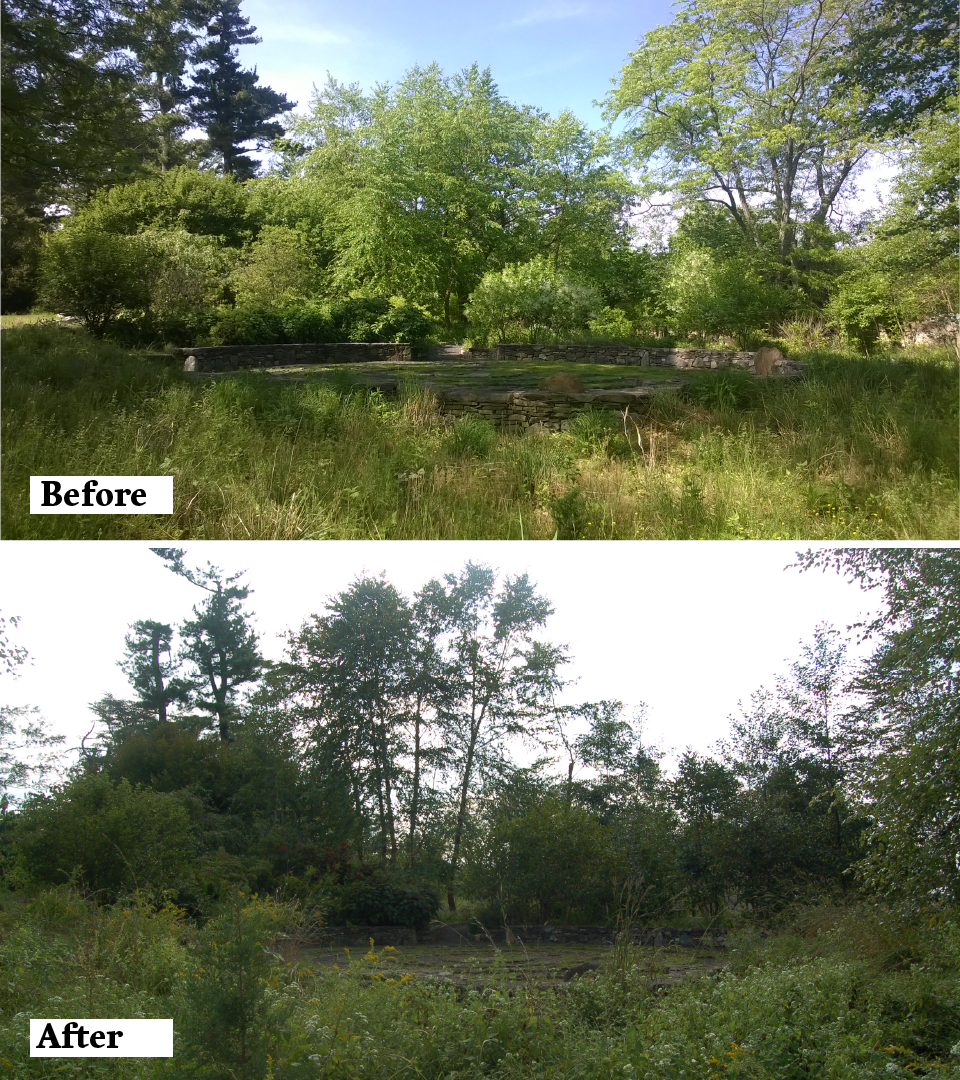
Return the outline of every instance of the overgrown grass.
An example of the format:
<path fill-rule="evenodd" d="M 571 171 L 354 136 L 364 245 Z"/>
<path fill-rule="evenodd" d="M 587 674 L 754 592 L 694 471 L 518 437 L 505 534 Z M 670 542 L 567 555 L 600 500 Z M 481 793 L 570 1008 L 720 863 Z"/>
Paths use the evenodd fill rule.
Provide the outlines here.
<path fill-rule="evenodd" d="M 806 379 L 749 381 L 706 372 L 678 393 L 658 392 L 626 422 L 615 414 L 586 413 L 564 433 L 501 434 L 479 421 L 455 425 L 441 417 L 430 394 L 407 385 L 399 399 L 317 383 L 281 383 L 254 374 L 192 381 L 177 370 L 175 361 L 130 352 L 72 329 L 45 324 L 4 331 L 2 531 L 4 539 L 202 539 L 387 538 L 400 539 L 715 539 L 938 540 L 958 537 L 958 382 L 956 364 L 945 351 L 867 360 L 815 353 Z M 28 515 L 28 477 L 58 475 L 174 475 L 173 516 Z"/>
<path fill-rule="evenodd" d="M 269 1068 L 256 1073 L 240 1061 L 203 1060 L 204 1031 L 195 1024 L 197 1014 L 229 1004 L 237 973 L 211 969 L 204 937 L 217 929 L 192 926 L 174 911 L 126 901 L 106 909 L 61 890 L 35 898 L 7 894 L 0 917 L 0 1069 L 15 1080 L 36 1076 L 113 1076 L 121 1079 L 202 1076 L 217 1080 L 287 1079 L 456 1080 L 597 1080 L 628 1076 L 648 1080 L 806 1080 L 813 1077 L 858 1080 L 903 1076 L 957 1077 L 960 1071 L 960 929 L 955 914 L 931 924 L 887 923 L 891 914 L 862 907 L 796 911 L 796 923 L 771 939 L 742 937 L 725 970 L 657 990 L 644 966 L 624 971 L 612 963 L 564 987 L 520 981 L 487 969 L 486 985 L 475 988 L 405 975 L 402 950 L 372 949 L 347 966 L 312 969 L 291 960 L 266 967 L 250 953 L 246 1001 L 256 999 L 264 1022 L 256 1034 Z M 173 1017 L 175 1036 L 174 1060 L 28 1059 L 25 1049 L 30 1016 Z M 237 913 L 237 928 L 263 923 L 263 902 L 251 897 Z M 919 948 L 908 958 L 889 948 L 892 934 L 913 938 Z M 216 1036 L 229 1048 L 231 1012 Z"/>

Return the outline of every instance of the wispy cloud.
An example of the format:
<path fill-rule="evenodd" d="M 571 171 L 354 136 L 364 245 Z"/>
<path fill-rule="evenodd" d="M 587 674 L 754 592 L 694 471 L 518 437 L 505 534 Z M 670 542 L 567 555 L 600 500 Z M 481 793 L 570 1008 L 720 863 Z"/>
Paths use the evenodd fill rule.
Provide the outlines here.
<path fill-rule="evenodd" d="M 589 6 L 585 4 L 575 4 L 559 2 L 542 6 L 502 25 L 504 29 L 518 28 L 551 22 L 556 22 L 576 18 L 585 15 L 589 12 Z"/>

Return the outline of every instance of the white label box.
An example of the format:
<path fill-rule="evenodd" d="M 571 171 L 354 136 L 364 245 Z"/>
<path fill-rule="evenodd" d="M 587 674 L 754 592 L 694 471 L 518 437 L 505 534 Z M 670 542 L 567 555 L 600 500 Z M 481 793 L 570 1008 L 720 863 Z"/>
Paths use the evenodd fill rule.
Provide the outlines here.
<path fill-rule="evenodd" d="M 82 475 L 78 476 L 30 476 L 30 514 L 155 514 L 168 515 L 173 513 L 173 476 L 99 476 Z"/>
<path fill-rule="evenodd" d="M 30 1057 L 173 1057 L 173 1019 L 65 1019 L 30 1019 Z"/>

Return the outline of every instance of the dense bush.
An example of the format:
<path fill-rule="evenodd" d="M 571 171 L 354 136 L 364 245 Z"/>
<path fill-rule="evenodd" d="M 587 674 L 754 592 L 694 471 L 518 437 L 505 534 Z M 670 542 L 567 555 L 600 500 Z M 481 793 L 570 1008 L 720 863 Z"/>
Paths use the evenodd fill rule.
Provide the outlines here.
<path fill-rule="evenodd" d="M 73 781 L 46 797 L 29 802 L 18 819 L 14 840 L 14 874 L 24 881 L 55 884 L 76 881 L 107 900 L 139 889 L 178 890 L 187 876 L 191 852 L 192 829 L 187 811 L 178 797 L 131 785 L 126 779 L 115 785 L 106 776 L 93 774 Z"/>
<path fill-rule="evenodd" d="M 127 311 L 145 309 L 149 304 L 156 254 L 154 248 L 140 236 L 127 236 L 108 233 L 80 222 L 68 224 L 48 237 L 43 249 L 41 267 L 40 302 L 47 310 L 81 319 L 95 335 L 101 336 Z"/>
<path fill-rule="evenodd" d="M 320 283 L 315 256 L 306 237 L 298 230 L 281 226 L 265 226 L 251 246 L 244 252 L 241 264 L 231 278 L 238 306 L 282 307 L 301 303 L 317 293 Z"/>
<path fill-rule="evenodd" d="M 668 277 L 667 286 L 674 324 L 680 332 L 731 336 L 740 349 L 756 348 L 771 325 L 789 312 L 796 302 L 785 289 L 764 280 L 757 268 L 744 258 L 720 258 L 705 249 L 691 249 L 675 260 Z"/>
<path fill-rule="evenodd" d="M 425 929 L 440 909 L 440 895 L 434 886 L 425 882 L 398 883 L 381 871 L 368 866 L 362 866 L 351 871 L 342 885 L 332 887 L 328 921 L 352 923 L 356 925 L 411 926 L 417 929 Z"/>
<path fill-rule="evenodd" d="M 389 342 L 420 343 L 431 333 L 431 321 L 420 308 L 399 298 L 358 297 L 335 303 L 309 300 L 275 306 L 267 304 L 243 303 L 218 309 L 209 332 L 209 340 L 212 345 L 330 342 Z"/>
<path fill-rule="evenodd" d="M 599 296 L 593 287 L 576 281 L 552 269 L 547 259 L 539 255 L 528 263 L 508 266 L 500 272 L 487 272 L 472 293 L 467 313 L 478 340 L 490 343 L 509 340 L 533 342 L 583 332 L 599 305 Z"/>
<path fill-rule="evenodd" d="M 250 212 L 248 187 L 230 175 L 218 176 L 211 171 L 200 171 L 187 167 L 178 167 L 150 177 L 112 187 L 99 193 L 85 206 L 78 210 L 76 217 L 94 229 L 111 234 L 134 235 L 147 230 L 184 230 L 194 235 L 219 239 L 230 247 L 239 248 L 253 239 L 259 227 L 256 216 Z"/>

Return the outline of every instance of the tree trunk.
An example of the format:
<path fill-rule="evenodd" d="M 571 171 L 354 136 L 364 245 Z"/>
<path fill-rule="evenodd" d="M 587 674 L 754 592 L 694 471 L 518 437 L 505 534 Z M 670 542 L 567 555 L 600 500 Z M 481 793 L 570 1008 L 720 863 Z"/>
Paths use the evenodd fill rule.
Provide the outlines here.
<path fill-rule="evenodd" d="M 421 704 L 418 700 L 415 716 L 415 736 L 413 782 L 411 800 L 408 857 L 408 866 L 412 869 L 414 857 L 416 828 L 418 809 L 420 774 L 420 735 L 421 717 L 420 710 Z"/>
<path fill-rule="evenodd" d="M 454 883 L 459 859 L 459 854 L 466 812 L 466 806 L 474 754 L 479 731 L 479 724 L 471 725 L 471 738 L 464 769 L 464 774 L 461 788 L 457 822 L 455 832 L 450 876 L 448 890 L 448 906 L 451 911 L 455 911 Z"/>

